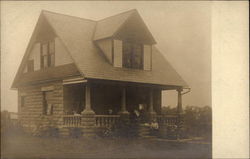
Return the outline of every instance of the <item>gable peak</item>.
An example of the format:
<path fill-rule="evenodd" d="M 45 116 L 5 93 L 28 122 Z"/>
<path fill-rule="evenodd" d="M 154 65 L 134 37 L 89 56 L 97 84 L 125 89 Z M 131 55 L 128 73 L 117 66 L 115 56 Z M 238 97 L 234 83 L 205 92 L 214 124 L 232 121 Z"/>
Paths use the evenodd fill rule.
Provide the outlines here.
<path fill-rule="evenodd" d="M 135 9 L 131 9 L 131 10 L 126 11 L 116 14 L 109 16 L 99 20 L 97 21 L 99 22 L 112 18 L 123 15 L 132 15 L 132 14 L 137 12 L 137 13 L 139 12 Z"/>

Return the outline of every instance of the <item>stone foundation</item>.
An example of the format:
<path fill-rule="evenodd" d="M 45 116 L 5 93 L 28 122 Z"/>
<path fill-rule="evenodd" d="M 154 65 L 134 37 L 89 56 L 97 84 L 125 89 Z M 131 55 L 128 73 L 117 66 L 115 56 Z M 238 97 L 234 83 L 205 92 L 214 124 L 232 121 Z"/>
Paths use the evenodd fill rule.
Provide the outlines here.
<path fill-rule="evenodd" d="M 18 90 L 18 114 L 19 114 L 18 118 L 19 122 L 24 129 L 28 133 L 35 134 L 39 134 L 39 132 L 35 132 L 44 128 L 45 129 L 50 127 L 54 127 L 56 128 L 61 125 L 62 125 L 63 103 L 63 86 L 61 81 L 56 81 L 58 82 L 50 82 L 42 84 L 32 85 L 21 87 Z M 50 91 L 51 93 L 50 104 L 54 105 L 53 106 L 53 110 L 52 114 L 43 114 L 43 95 L 44 91 Z M 45 90 L 48 89 L 50 90 Z"/>
<path fill-rule="evenodd" d="M 69 137 L 70 135 L 70 129 L 67 127 L 63 127 L 59 128 L 59 136 L 62 137 Z"/>

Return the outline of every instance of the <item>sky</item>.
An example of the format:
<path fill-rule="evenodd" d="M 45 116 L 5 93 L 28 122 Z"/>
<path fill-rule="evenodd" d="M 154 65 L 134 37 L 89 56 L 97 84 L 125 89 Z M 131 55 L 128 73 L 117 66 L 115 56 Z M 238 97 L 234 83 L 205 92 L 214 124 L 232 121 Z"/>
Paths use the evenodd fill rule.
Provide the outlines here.
<path fill-rule="evenodd" d="M 136 8 L 157 42 L 156 46 L 170 63 L 188 84 L 191 88 L 191 92 L 183 96 L 183 106 L 190 105 L 200 106 L 211 105 L 211 6 L 209 1 L 201 1 L 197 2 L 193 1 L 184 2 L 172 1 L 161 2 L 145 1 L 92 1 L 75 1 L 71 2 L 63 1 L 2 1 L 1 4 L 1 109 L 17 112 L 17 90 L 11 90 L 10 88 L 33 31 L 41 10 L 47 10 L 60 13 L 90 19 L 97 20 Z M 177 91 L 163 91 L 162 96 L 162 106 L 169 106 L 176 107 L 177 103 Z"/>

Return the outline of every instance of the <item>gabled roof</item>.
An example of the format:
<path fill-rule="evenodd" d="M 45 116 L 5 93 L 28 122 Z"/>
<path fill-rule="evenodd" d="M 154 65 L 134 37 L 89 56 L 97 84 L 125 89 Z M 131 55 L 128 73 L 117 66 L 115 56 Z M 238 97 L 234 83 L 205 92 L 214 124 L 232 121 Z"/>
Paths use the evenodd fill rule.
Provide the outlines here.
<path fill-rule="evenodd" d="M 114 34 L 126 21 L 135 11 L 136 10 L 131 10 L 129 11 L 106 18 L 98 21 L 96 27 L 96 29 L 93 40 L 98 40 L 103 39 L 108 37 L 112 37 Z"/>
<path fill-rule="evenodd" d="M 149 35 L 150 36 L 148 36 L 151 42 L 151 44 L 155 44 L 156 43 L 155 40 L 150 32 L 142 19 L 139 14 L 137 10 L 133 9 L 126 12 L 121 13 L 104 19 L 97 21 L 97 23 L 94 35 L 93 40 L 99 40 L 111 37 L 113 37 L 121 30 L 123 26 L 125 26 L 127 22 L 131 19 L 136 17 L 138 22 L 133 22 L 142 24 L 141 28 L 139 29 L 144 29 L 145 33 Z"/>
<path fill-rule="evenodd" d="M 146 83 L 163 85 L 174 86 L 182 86 L 186 88 L 187 84 L 171 66 L 159 51 L 153 46 L 152 53 L 152 70 L 150 71 L 141 70 L 124 68 L 120 68 L 114 67 L 103 58 L 101 53 L 99 49 L 94 45 L 93 38 L 98 31 L 99 33 L 98 26 L 104 26 L 104 20 L 106 26 L 108 22 L 111 26 L 115 26 L 119 28 L 118 24 L 122 23 L 133 11 L 130 11 L 111 18 L 112 20 L 109 19 L 101 20 L 101 23 L 94 21 L 81 18 L 64 15 L 46 11 L 43 11 L 42 14 L 45 18 L 56 34 L 61 40 L 66 47 L 80 73 L 86 78 L 100 79 L 122 81 L 131 82 Z M 107 32 L 101 35 L 110 35 L 112 31 L 108 30 Z M 19 72 L 16 77 L 13 84 L 18 81 L 17 80 Z M 112 21 L 116 20 L 115 24 L 112 24 Z M 105 32 L 105 29 L 99 29 L 103 32 Z M 21 67 L 25 60 L 24 58 L 20 67 Z M 28 56 L 26 51 L 25 57 Z"/>

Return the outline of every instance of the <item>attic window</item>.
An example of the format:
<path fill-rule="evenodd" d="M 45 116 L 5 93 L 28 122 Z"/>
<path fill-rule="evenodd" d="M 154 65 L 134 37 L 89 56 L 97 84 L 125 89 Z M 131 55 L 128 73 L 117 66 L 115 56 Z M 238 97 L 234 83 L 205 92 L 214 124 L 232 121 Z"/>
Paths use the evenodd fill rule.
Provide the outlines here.
<path fill-rule="evenodd" d="M 123 67 L 129 68 L 142 69 L 143 69 L 143 45 L 141 44 L 133 43 L 125 41 L 123 41 L 123 60 L 122 58 L 123 63 Z"/>
<path fill-rule="evenodd" d="M 51 67 L 55 65 L 55 46 L 54 39 L 53 41 L 45 42 L 41 43 L 41 68 Z"/>

